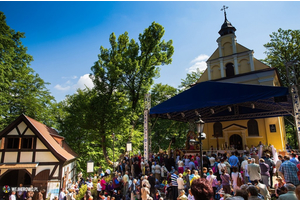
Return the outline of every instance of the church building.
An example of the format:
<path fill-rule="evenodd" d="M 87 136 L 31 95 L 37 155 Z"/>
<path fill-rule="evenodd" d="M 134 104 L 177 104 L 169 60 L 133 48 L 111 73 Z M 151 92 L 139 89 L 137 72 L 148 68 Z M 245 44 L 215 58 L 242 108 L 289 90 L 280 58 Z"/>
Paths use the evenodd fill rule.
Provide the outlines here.
<path fill-rule="evenodd" d="M 247 84 L 273 86 L 281 86 L 277 70 L 268 66 L 253 57 L 254 51 L 247 48 L 238 43 L 235 34 L 236 29 L 227 19 L 226 12 L 224 9 L 225 20 L 219 32 L 220 36 L 217 40 L 218 47 L 209 58 L 206 62 L 207 64 L 207 68 L 197 82 L 198 83 L 208 81 L 212 81 L 232 83 Z M 207 133 L 207 139 L 203 141 L 203 149 L 209 149 L 212 145 L 215 149 L 218 143 L 220 148 L 230 147 L 234 147 L 241 150 L 246 148 L 246 146 L 250 148 L 252 145 L 257 146 L 260 142 L 264 145 L 272 144 L 278 150 L 285 150 L 286 136 L 285 127 L 283 117 L 273 117 L 271 118 L 252 118 L 245 120 L 226 121 L 218 122 L 206 123 L 204 127 L 204 132 Z M 255 108 L 255 104 L 253 104 L 253 109 Z"/>

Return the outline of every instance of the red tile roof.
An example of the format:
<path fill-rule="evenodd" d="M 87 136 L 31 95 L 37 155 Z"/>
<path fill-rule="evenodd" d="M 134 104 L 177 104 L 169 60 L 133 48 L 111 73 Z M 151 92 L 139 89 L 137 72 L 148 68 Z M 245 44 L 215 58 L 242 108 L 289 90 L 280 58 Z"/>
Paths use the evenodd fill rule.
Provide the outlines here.
<path fill-rule="evenodd" d="M 72 154 L 67 151 L 72 148 L 70 148 L 70 146 L 68 150 L 63 148 L 64 147 L 60 146 L 52 136 L 53 135 L 59 136 L 56 130 L 53 129 L 31 118 L 25 115 L 24 115 L 28 120 L 36 129 L 41 135 L 49 144 L 53 149 L 55 151 L 60 155 L 67 161 L 71 160 L 76 158 L 73 153 Z M 74 151 L 70 151 L 72 152 Z"/>

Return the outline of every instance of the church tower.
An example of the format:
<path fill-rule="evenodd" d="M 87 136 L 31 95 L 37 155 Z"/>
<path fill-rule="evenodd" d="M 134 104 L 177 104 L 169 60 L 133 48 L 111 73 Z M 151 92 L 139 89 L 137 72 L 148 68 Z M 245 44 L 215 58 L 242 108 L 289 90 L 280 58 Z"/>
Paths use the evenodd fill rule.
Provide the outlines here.
<path fill-rule="evenodd" d="M 226 10 L 228 7 L 223 6 L 224 16 L 224 21 L 219 32 L 220 36 L 217 40 L 218 47 L 206 62 L 207 64 L 207 68 L 201 78 L 196 82 L 200 82 L 225 78 L 230 78 L 239 75 L 247 73 L 265 69 L 271 68 L 253 57 L 254 51 L 247 48 L 238 43 L 235 35 L 236 29 L 227 18 Z M 274 85 L 270 81 L 270 83 L 266 85 Z M 251 84 L 250 82 L 246 84 Z"/>
<path fill-rule="evenodd" d="M 207 64 L 207 68 L 197 82 L 214 81 L 232 83 L 247 84 L 276 86 L 280 86 L 280 83 L 276 69 L 270 67 L 253 57 L 254 51 L 247 48 L 237 42 L 236 29 L 227 18 L 226 9 L 229 7 L 222 6 L 224 7 L 220 10 L 224 12 L 224 21 L 219 32 L 220 37 L 216 40 L 218 45 L 217 49 L 216 49 L 206 62 Z M 208 149 L 212 146 L 222 148 L 234 146 L 240 150 L 245 149 L 247 145 L 250 149 L 252 145 L 256 146 L 260 143 L 265 144 L 273 144 L 276 149 L 284 150 L 286 141 L 284 123 L 283 117 L 273 117 L 271 118 L 261 118 L 244 120 L 224 121 L 205 124 L 204 131 L 207 135 L 207 139 L 203 143 L 204 149 Z M 253 103 L 252 109 L 258 109 L 259 105 L 254 102 Z"/>

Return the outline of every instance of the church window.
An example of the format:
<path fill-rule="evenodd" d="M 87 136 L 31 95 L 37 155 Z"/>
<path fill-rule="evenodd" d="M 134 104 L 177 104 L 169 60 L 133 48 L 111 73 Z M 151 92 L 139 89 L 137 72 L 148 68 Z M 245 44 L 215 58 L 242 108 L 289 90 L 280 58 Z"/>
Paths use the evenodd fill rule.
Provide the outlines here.
<path fill-rule="evenodd" d="M 250 119 L 252 120 L 249 120 L 247 124 L 248 128 L 248 136 L 259 136 L 258 124 L 256 120 L 254 119 Z"/>
<path fill-rule="evenodd" d="M 222 124 L 220 122 L 216 122 L 215 124 L 214 122 L 213 129 L 215 138 L 216 137 L 223 137 L 222 130 Z"/>
<path fill-rule="evenodd" d="M 227 65 L 226 63 L 226 77 L 233 77 L 235 75 L 234 68 L 232 63 L 228 63 Z"/>
<path fill-rule="evenodd" d="M 22 149 L 32 149 L 32 144 L 33 138 L 22 138 Z"/>
<path fill-rule="evenodd" d="M 7 138 L 7 149 L 19 149 L 19 138 Z"/>

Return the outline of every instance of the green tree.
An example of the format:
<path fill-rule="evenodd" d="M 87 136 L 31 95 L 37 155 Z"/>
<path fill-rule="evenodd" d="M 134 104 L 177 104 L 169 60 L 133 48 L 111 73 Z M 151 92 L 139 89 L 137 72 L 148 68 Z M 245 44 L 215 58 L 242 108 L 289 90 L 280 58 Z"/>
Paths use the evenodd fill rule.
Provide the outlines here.
<path fill-rule="evenodd" d="M 106 137 L 111 134 L 111 130 L 115 127 L 120 127 L 121 122 L 126 123 L 122 132 L 129 137 L 133 139 L 133 133 L 141 127 L 142 123 L 141 117 L 143 113 L 143 104 L 144 94 L 148 93 L 155 77 L 159 76 L 159 70 L 158 66 L 172 63 L 172 57 L 174 50 L 172 44 L 172 40 L 165 42 L 162 38 L 164 34 L 164 27 L 154 22 L 139 35 L 139 43 L 133 39 L 129 40 L 128 33 L 121 34 L 117 39 L 114 33 L 111 34 L 109 39 L 111 47 L 110 50 L 101 46 L 98 60 L 92 68 L 91 78 L 93 79 L 95 85 L 95 89 L 99 95 L 97 102 L 101 102 L 95 112 L 100 113 L 95 117 L 98 123 L 98 127 L 102 127 L 98 134 L 102 137 L 102 144 L 106 144 Z M 103 145 L 103 150 L 106 160 L 108 160 L 108 156 L 106 152 L 106 145 Z M 135 127 L 139 121 L 139 127 Z"/>
<path fill-rule="evenodd" d="M 196 83 L 204 72 L 205 71 L 200 71 L 198 68 L 196 72 L 188 73 L 187 72 L 186 77 L 185 79 L 181 79 L 181 83 L 178 87 L 183 91 L 189 89 L 191 86 L 192 85 Z"/>
<path fill-rule="evenodd" d="M 285 30 L 279 28 L 277 32 L 273 32 L 270 35 L 270 41 L 263 46 L 267 49 L 266 52 L 267 58 L 262 61 L 273 67 L 277 68 L 282 82 L 283 82 L 283 86 L 291 86 L 287 82 L 286 71 L 286 67 L 285 67 L 288 62 L 298 61 L 298 64 L 296 64 L 295 69 L 296 74 L 294 75 L 298 78 L 298 84 L 300 80 L 300 66 L 299 68 L 300 60 L 300 30 L 289 30 L 291 29 Z"/>
<path fill-rule="evenodd" d="M 151 134 L 152 152 L 156 152 L 160 149 L 167 150 L 170 144 L 172 148 L 182 148 L 185 146 L 186 136 L 188 128 L 188 124 L 184 122 L 180 122 L 172 120 L 163 119 L 157 118 L 151 118 L 151 125 L 152 123 Z M 151 90 L 151 106 L 153 107 L 161 103 L 178 94 L 179 90 L 171 86 L 159 83 L 154 85 Z M 171 143 L 172 138 L 176 138 L 175 143 Z"/>
<path fill-rule="evenodd" d="M 49 123 L 49 115 L 55 102 L 54 99 L 46 88 L 46 84 L 33 69 L 29 67 L 30 63 L 33 59 L 31 55 L 27 54 L 27 48 L 23 46 L 21 39 L 25 37 L 25 33 L 17 32 L 12 29 L 6 24 L 5 15 L 0 11 L 0 94 L 0 128 L 2 129 L 15 119 L 21 114 L 23 113 L 50 126 L 55 123 L 53 121 Z"/>

